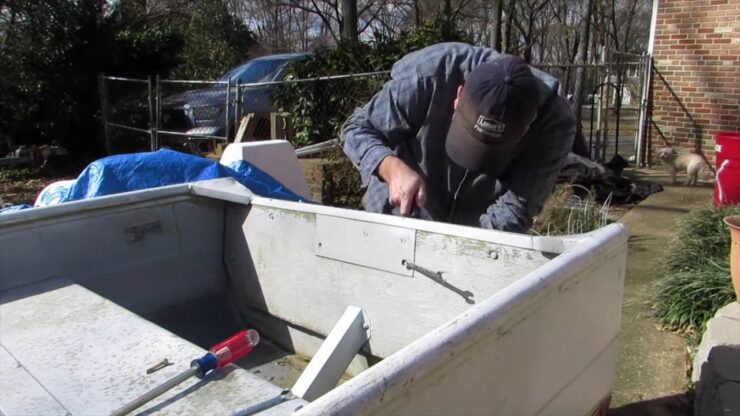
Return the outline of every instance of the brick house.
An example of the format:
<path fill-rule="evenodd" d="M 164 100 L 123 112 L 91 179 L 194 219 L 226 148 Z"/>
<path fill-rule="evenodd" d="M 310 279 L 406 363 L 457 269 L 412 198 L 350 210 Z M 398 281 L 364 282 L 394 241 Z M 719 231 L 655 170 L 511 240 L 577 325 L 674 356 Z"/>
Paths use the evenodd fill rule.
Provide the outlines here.
<path fill-rule="evenodd" d="M 739 131 L 740 125 L 740 0 L 653 0 L 657 7 L 657 14 L 654 10 L 654 31 L 653 46 L 654 68 L 652 83 L 652 119 L 655 125 L 651 128 L 652 148 L 661 147 L 667 143 L 678 150 L 695 149 L 704 154 L 710 162 L 714 161 L 715 133 L 722 131 Z"/>

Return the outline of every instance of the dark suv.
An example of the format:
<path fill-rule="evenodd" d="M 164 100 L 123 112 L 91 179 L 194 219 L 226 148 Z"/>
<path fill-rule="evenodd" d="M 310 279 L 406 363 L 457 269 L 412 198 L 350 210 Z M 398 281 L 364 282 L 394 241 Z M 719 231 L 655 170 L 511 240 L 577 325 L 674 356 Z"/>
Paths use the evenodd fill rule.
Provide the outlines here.
<path fill-rule="evenodd" d="M 311 57 L 312 53 L 291 53 L 272 55 L 256 58 L 230 70 L 217 80 L 225 83 L 206 88 L 186 91 L 182 93 L 168 96 L 162 99 L 160 130 L 180 132 L 192 137 L 226 137 L 230 139 L 240 115 L 248 113 L 268 113 L 274 111 L 271 96 L 273 85 L 249 86 L 241 89 L 239 107 L 234 105 L 237 95 L 235 87 L 239 84 L 260 83 L 284 80 L 287 64 Z M 227 92 L 226 81 L 228 81 L 230 131 L 226 131 L 226 100 Z"/>

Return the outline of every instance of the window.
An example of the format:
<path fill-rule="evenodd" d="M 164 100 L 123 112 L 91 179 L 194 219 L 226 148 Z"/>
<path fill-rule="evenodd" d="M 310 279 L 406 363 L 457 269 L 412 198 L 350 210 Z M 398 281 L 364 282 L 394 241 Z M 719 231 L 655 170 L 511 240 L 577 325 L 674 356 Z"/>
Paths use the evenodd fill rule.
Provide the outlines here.
<path fill-rule="evenodd" d="M 272 81 L 275 75 L 281 67 L 287 60 L 270 59 L 272 60 L 255 60 L 233 69 L 222 76 L 219 80 L 230 80 L 233 82 L 247 83 L 266 82 Z"/>

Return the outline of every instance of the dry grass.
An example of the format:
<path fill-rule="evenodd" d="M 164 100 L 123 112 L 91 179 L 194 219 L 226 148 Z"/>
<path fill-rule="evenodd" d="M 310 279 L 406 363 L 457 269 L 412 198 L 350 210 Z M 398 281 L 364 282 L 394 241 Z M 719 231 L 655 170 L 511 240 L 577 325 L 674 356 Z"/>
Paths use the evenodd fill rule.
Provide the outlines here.
<path fill-rule="evenodd" d="M 609 206 L 609 200 L 603 203 L 596 202 L 592 192 L 582 186 L 576 185 L 561 184 L 556 187 L 553 193 L 546 201 L 541 213 L 535 217 L 530 233 L 540 235 L 565 235 L 589 232 L 602 227 L 608 223 Z"/>

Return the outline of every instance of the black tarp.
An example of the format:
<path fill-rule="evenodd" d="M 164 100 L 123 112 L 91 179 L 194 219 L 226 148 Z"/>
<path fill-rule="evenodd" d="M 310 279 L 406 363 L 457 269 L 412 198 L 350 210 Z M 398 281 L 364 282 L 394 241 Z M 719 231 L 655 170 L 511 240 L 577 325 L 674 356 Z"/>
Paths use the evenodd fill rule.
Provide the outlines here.
<path fill-rule="evenodd" d="M 600 202 L 604 202 L 611 197 L 610 204 L 615 205 L 632 204 L 642 201 L 650 195 L 664 190 L 660 184 L 635 181 L 620 174 L 627 165 L 627 161 L 617 155 L 609 162 L 603 165 L 574 153 L 569 153 L 566 162 L 558 178 L 559 183 L 577 184 L 591 190 L 594 194 L 595 199 Z"/>

